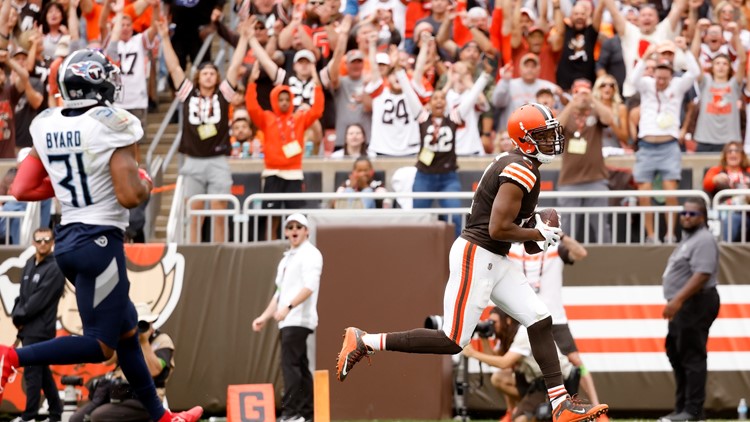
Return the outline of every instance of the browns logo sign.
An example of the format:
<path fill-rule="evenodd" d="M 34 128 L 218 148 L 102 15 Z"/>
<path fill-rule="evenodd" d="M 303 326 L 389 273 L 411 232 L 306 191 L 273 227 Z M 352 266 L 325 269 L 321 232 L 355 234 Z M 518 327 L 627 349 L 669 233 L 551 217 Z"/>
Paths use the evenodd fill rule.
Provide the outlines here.
<path fill-rule="evenodd" d="M 185 262 L 184 256 L 177 252 L 177 244 L 139 244 L 125 246 L 128 276 L 131 284 L 130 295 L 132 301 L 147 303 L 154 314 L 158 314 L 159 318 L 153 323 L 158 328 L 168 320 L 179 301 L 183 285 Z M 22 269 L 28 259 L 34 256 L 34 247 L 29 247 L 17 256 L 6 258 L 0 265 L 0 302 L 3 308 L 0 314 L 0 344 L 13 344 L 16 340 L 17 331 L 13 324 L 10 316 L 15 300 L 19 294 Z M 82 335 L 82 326 L 75 299 L 75 291 L 73 285 L 68 282 L 58 307 L 57 332 L 58 336 L 73 335 Z M 83 377 L 85 381 L 109 371 L 112 367 L 99 364 L 52 366 L 52 370 L 59 387 L 63 388 L 59 381 L 61 376 L 75 374 Z M 17 412 L 22 410 L 25 404 L 25 397 L 19 377 L 17 382 L 7 385 L 4 397 L 4 410 L 14 411 L 5 406 L 13 406 Z"/>

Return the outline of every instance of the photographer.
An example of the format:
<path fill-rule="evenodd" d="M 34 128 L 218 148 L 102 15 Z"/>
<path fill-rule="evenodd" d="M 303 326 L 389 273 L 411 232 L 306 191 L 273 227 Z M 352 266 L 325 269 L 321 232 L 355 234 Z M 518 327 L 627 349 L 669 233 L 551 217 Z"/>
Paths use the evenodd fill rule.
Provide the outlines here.
<path fill-rule="evenodd" d="M 152 420 L 147 411 L 136 397 L 118 366 L 115 370 L 92 382 L 90 389 L 90 402 L 82 407 L 71 417 L 70 422 L 90 421 L 95 422 L 148 422 Z M 174 368 L 174 344 L 170 336 L 155 329 L 152 324 L 158 318 L 146 303 L 135 303 L 138 316 L 139 341 L 147 365 L 153 378 L 158 396 L 164 403 L 166 383 Z"/>
<path fill-rule="evenodd" d="M 508 411 L 513 422 L 526 422 L 536 417 L 539 408 L 548 401 L 547 393 L 541 369 L 533 357 L 530 342 L 526 328 L 506 314 L 500 308 L 494 307 L 490 314 L 490 320 L 494 322 L 495 336 L 499 341 L 496 350 L 491 354 L 480 352 L 469 345 L 464 348 L 463 354 L 468 357 L 498 368 L 511 369 L 515 372 L 515 383 L 511 382 L 513 377 L 507 372 L 499 372 L 493 375 L 492 384 L 511 398 L 508 402 Z M 569 393 L 574 394 L 577 388 L 577 369 L 558 351 L 562 373 L 565 380 L 565 386 Z M 484 336 L 480 336 L 489 350 L 489 344 Z M 519 399 L 513 410 L 514 396 Z"/>

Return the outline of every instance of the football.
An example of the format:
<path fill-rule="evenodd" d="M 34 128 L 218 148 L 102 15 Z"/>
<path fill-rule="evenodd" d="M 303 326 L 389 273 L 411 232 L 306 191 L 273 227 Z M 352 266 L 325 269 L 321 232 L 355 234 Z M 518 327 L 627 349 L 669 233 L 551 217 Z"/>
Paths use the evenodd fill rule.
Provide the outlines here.
<path fill-rule="evenodd" d="M 560 221 L 559 216 L 556 210 L 552 208 L 545 209 L 536 210 L 523 226 L 526 228 L 534 228 L 536 224 L 536 216 L 538 213 L 544 223 L 551 227 L 560 227 Z M 529 254 L 536 254 L 542 252 L 542 250 L 539 246 L 536 241 L 528 241 L 524 242 L 524 250 Z"/>

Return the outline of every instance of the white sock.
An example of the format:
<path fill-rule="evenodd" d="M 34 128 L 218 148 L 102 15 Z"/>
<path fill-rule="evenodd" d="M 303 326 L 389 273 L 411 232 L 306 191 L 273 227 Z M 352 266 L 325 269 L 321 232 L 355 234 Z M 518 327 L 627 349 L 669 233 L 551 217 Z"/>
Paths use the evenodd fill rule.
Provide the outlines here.
<path fill-rule="evenodd" d="M 548 389 L 548 394 L 553 410 L 568 397 L 568 393 L 563 385 L 560 385 L 555 387 Z"/>
<path fill-rule="evenodd" d="M 363 342 L 370 348 L 374 351 L 385 350 L 386 340 L 386 334 L 365 334 L 362 338 Z"/>

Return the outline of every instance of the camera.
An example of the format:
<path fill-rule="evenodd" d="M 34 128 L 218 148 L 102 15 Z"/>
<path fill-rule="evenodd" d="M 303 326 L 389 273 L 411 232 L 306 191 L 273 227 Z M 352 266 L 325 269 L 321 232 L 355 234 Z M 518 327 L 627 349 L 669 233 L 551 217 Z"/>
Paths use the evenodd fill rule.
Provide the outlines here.
<path fill-rule="evenodd" d="M 495 334 L 495 330 L 494 321 L 490 319 L 491 320 L 486 320 L 478 322 L 475 328 L 474 333 L 478 335 L 481 338 L 487 338 L 491 337 Z"/>
<path fill-rule="evenodd" d="M 477 334 L 481 338 L 488 338 L 495 335 L 495 330 L 494 321 L 490 319 L 478 322 L 474 330 L 474 334 Z M 430 315 L 425 318 L 424 324 L 424 328 L 437 330 L 442 329 L 444 320 L 443 316 L 437 315 Z"/>
<path fill-rule="evenodd" d="M 137 325 L 138 329 L 139 332 L 142 333 L 148 332 L 151 327 L 151 323 L 150 323 L 146 321 L 139 321 Z"/>
<path fill-rule="evenodd" d="M 73 375 L 66 375 L 61 377 L 61 384 L 66 385 L 78 386 L 82 386 L 83 384 L 83 378 L 79 376 Z"/>
<path fill-rule="evenodd" d="M 443 317 L 439 315 L 430 315 L 426 317 L 424 324 L 424 328 L 438 330 L 442 328 L 443 322 Z"/>

